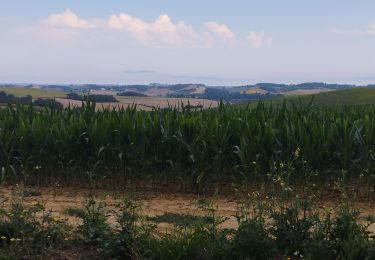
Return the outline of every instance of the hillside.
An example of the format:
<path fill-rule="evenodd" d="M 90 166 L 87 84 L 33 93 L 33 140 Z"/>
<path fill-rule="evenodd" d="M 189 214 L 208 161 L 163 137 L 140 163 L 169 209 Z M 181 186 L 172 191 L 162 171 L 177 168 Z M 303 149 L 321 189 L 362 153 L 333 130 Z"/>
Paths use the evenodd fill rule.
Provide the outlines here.
<path fill-rule="evenodd" d="M 3 91 L 16 97 L 23 97 L 29 95 L 33 97 L 31 98 L 48 98 L 61 97 L 65 97 L 66 93 L 59 91 L 55 91 L 43 89 L 36 88 L 18 87 L 0 87 L 0 91 Z"/>
<path fill-rule="evenodd" d="M 340 105 L 346 105 L 369 104 L 375 104 L 375 88 L 351 88 L 347 89 L 325 92 L 314 94 L 305 95 L 297 96 L 285 97 L 281 97 L 265 101 L 263 101 L 267 104 L 276 104 L 274 105 L 282 104 L 285 100 L 298 103 L 307 104 L 313 100 L 314 104 L 327 106 Z M 258 103 L 256 102 L 252 102 L 253 104 Z"/>

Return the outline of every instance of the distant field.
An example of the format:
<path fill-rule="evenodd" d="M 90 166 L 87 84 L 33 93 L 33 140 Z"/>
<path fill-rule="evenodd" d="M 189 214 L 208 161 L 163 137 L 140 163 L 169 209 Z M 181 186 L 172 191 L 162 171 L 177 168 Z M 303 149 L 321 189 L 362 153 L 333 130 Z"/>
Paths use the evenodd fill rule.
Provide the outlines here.
<path fill-rule="evenodd" d="M 325 92 L 331 91 L 333 90 L 327 89 L 323 89 L 319 88 L 315 89 L 314 88 L 312 89 L 302 89 L 294 90 L 281 93 L 285 96 L 295 96 L 306 95 L 310 95 L 317 94 Z"/>
<path fill-rule="evenodd" d="M 153 108 L 161 107 L 159 108 L 165 108 L 169 106 L 178 106 L 182 104 L 186 105 L 190 104 L 192 106 L 197 106 L 201 105 L 205 108 L 214 107 L 219 106 L 217 101 L 201 99 L 175 98 L 151 97 L 122 97 L 116 96 L 116 99 L 120 102 L 116 103 L 96 103 L 98 109 L 105 107 L 127 107 L 136 104 L 140 110 L 150 110 Z M 75 100 L 60 98 L 56 98 L 56 101 L 60 102 L 66 107 L 70 105 L 73 106 L 81 106 L 82 102 Z"/>
<path fill-rule="evenodd" d="M 17 97 L 25 96 L 30 95 L 35 99 L 36 98 L 46 98 L 61 97 L 65 97 L 67 93 L 56 91 L 45 90 L 34 88 L 21 88 L 23 87 L 18 88 L 14 88 L 0 87 L 0 91 L 3 91 L 9 94 L 11 94 Z"/>
<path fill-rule="evenodd" d="M 266 104 L 272 104 L 276 105 L 283 104 L 284 100 L 298 103 L 307 104 L 312 100 L 314 104 L 326 106 L 345 105 L 373 104 L 375 104 L 375 88 L 351 88 L 348 89 L 333 91 L 324 92 L 315 94 L 305 95 L 286 97 L 282 97 L 268 100 L 263 102 Z M 258 102 L 258 100 L 250 103 L 256 105 Z"/>

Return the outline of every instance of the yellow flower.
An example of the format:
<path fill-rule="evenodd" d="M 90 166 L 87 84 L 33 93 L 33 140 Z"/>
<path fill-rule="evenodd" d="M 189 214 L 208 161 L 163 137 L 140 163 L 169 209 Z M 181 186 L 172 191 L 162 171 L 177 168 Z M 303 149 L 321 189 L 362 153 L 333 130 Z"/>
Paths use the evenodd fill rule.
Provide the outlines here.
<path fill-rule="evenodd" d="M 5 236 L 1 236 L 0 238 L 4 240 L 7 238 Z"/>
<path fill-rule="evenodd" d="M 300 153 L 300 149 L 298 146 L 295 152 L 295 156 L 298 157 L 299 157 Z"/>
<path fill-rule="evenodd" d="M 18 238 L 14 239 L 17 241 L 21 241 L 23 239 Z"/>
<path fill-rule="evenodd" d="M 13 242 L 17 240 L 15 238 L 11 238 L 10 241 Z"/>

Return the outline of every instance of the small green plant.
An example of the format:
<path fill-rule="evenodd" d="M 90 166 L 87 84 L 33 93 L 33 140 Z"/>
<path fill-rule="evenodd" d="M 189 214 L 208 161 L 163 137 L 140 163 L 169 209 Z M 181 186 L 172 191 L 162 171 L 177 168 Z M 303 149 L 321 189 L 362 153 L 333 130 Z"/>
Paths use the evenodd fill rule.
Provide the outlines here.
<path fill-rule="evenodd" d="M 164 215 L 159 215 L 145 218 L 149 221 L 156 223 L 169 223 L 178 226 L 184 227 L 198 224 L 199 223 L 207 224 L 212 222 L 212 218 L 207 216 L 200 216 L 188 214 L 167 213 L 162 214 Z"/>
<path fill-rule="evenodd" d="M 318 214 L 310 203 L 309 201 L 297 199 L 287 206 L 282 204 L 270 212 L 270 216 L 273 222 L 273 225 L 270 230 L 271 235 L 275 238 L 276 243 L 279 249 L 286 255 L 291 255 L 296 252 L 303 254 L 303 245 L 304 241 L 309 240 L 312 227 L 314 226 L 319 219 Z"/>
<path fill-rule="evenodd" d="M 31 206 L 25 206 L 22 200 L 12 201 L 12 202 L 8 210 L 4 208 L 0 209 L 0 258 L 18 258 L 20 255 L 26 258 L 44 254 L 53 247 L 64 244 L 66 241 L 71 239 L 71 229 L 66 220 L 54 216 L 51 211 L 46 211 L 43 205 L 38 203 Z"/>
<path fill-rule="evenodd" d="M 231 259 L 273 259 L 277 251 L 276 243 L 270 232 L 271 229 L 270 224 L 267 224 L 267 215 L 269 207 L 268 200 L 270 199 L 267 196 L 266 200 L 262 200 L 261 196 L 256 191 L 252 194 L 248 194 L 242 199 L 238 205 L 238 211 L 236 217 L 239 225 L 237 230 L 235 232 L 231 244 Z"/>
<path fill-rule="evenodd" d="M 137 259 L 142 257 L 147 250 L 148 244 L 152 237 L 151 232 L 155 226 L 143 223 L 143 217 L 141 214 L 140 204 L 130 197 L 126 197 L 123 202 L 116 205 L 116 211 L 114 212 L 119 228 L 120 229 L 113 233 L 112 234 L 103 246 L 103 250 L 105 254 L 113 259 Z"/>
<path fill-rule="evenodd" d="M 86 200 L 84 207 L 84 212 L 79 212 L 79 216 L 83 219 L 83 225 L 79 226 L 78 231 L 82 234 L 84 242 L 94 245 L 100 245 L 107 239 L 111 232 L 111 228 L 107 222 L 108 215 L 105 210 L 105 203 L 101 202 L 96 202 L 93 197 L 89 196 Z"/>

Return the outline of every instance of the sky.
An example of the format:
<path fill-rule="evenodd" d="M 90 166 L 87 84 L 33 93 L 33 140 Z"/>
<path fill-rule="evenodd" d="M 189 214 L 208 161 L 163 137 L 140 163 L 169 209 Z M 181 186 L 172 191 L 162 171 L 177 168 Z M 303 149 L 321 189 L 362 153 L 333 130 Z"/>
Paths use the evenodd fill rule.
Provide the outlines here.
<path fill-rule="evenodd" d="M 316 0 L 312 1 L 292 0 L 154 0 L 32 0 L 1 0 L 0 5 L 0 83 L 70 84 L 95 83 L 99 84 L 202 83 L 209 85 L 242 85 L 263 82 L 290 83 L 313 82 L 368 84 L 375 83 L 375 0 Z"/>

